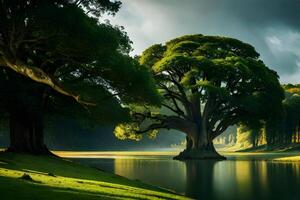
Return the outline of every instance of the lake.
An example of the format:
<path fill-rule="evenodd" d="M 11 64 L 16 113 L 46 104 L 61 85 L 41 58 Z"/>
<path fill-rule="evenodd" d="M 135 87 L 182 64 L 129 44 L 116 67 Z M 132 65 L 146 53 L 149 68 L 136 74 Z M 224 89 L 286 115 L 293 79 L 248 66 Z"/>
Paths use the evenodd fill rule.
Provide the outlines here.
<path fill-rule="evenodd" d="M 224 161 L 213 161 L 209 160 L 199 161 L 188 161 L 184 162 L 172 160 L 173 153 L 137 153 L 115 152 L 113 153 L 101 152 L 88 153 L 78 155 L 76 154 L 65 157 L 78 157 L 73 159 L 78 162 L 105 170 L 131 179 L 136 179 L 154 185 L 169 189 L 196 199 L 211 200 L 240 200 L 277 199 L 300 200 L 300 162 L 285 162 L 271 161 L 270 159 L 287 156 L 299 155 L 300 154 L 275 153 L 262 154 L 244 153 L 229 153 L 225 154 L 228 159 Z"/>

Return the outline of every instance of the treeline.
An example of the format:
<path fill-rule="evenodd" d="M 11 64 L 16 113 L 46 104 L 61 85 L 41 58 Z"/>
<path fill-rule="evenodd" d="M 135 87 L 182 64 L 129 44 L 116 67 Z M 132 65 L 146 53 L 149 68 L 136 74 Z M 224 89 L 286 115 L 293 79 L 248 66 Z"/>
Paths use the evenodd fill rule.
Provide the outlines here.
<path fill-rule="evenodd" d="M 275 146 L 282 145 L 284 146 L 300 142 L 300 135 L 299 131 L 300 119 L 300 84 L 292 85 L 293 84 L 283 85 L 285 92 L 285 98 L 283 102 L 283 111 L 281 116 L 276 120 L 271 121 L 267 122 L 265 127 L 266 131 L 266 141 L 269 146 Z"/>
<path fill-rule="evenodd" d="M 300 84 L 287 84 L 282 86 L 284 90 L 285 94 L 285 98 L 282 105 L 282 111 L 277 116 L 273 116 L 271 119 L 261 122 L 259 126 L 251 128 L 245 125 L 240 125 L 236 128 L 236 132 L 231 130 L 229 134 L 226 134 L 222 137 L 218 138 L 217 143 L 221 143 L 230 146 L 235 146 L 236 149 L 258 148 L 266 145 L 267 149 L 284 148 L 300 144 Z"/>
<path fill-rule="evenodd" d="M 263 123 L 261 127 L 256 128 L 248 130 L 246 127 L 245 132 L 249 131 L 248 132 L 250 141 L 253 147 L 257 147 L 261 145 L 267 145 L 268 148 L 281 147 L 286 147 L 292 144 L 300 143 L 300 133 L 299 129 L 300 125 L 300 84 L 292 85 L 294 84 L 282 85 L 285 92 L 285 98 L 283 102 L 282 108 L 282 112 L 277 116 L 275 116 L 271 119 Z"/>

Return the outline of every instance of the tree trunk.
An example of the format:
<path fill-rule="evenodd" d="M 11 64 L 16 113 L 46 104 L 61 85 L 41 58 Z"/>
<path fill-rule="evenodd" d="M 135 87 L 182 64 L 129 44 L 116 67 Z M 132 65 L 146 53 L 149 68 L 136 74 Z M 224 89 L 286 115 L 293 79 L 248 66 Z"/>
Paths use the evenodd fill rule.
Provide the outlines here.
<path fill-rule="evenodd" d="M 10 118 L 10 147 L 6 150 L 10 152 L 21 153 L 26 153 L 38 155 L 53 155 L 47 148 L 43 140 L 44 135 L 43 134 L 43 117 L 42 112 L 34 113 L 29 113 L 23 110 L 18 111 L 20 112 L 15 112 L 11 113 Z"/>
<path fill-rule="evenodd" d="M 212 139 L 210 139 L 206 131 L 202 130 L 203 131 L 197 131 L 194 133 L 189 133 L 186 138 L 187 138 L 187 145 L 185 150 L 181 152 L 178 156 L 174 157 L 174 159 L 179 160 L 190 160 L 211 159 L 215 159 L 222 160 L 227 159 L 223 156 L 222 156 L 215 150 Z"/>
<path fill-rule="evenodd" d="M 40 154 L 38 155 L 47 154 L 53 154 L 48 150 L 43 141 L 44 137 L 43 133 L 44 129 L 43 124 L 43 115 L 46 104 L 47 94 L 47 89 L 44 85 L 33 82 L 23 76 L 7 71 L 8 80 L 7 84 L 10 84 L 9 92 L 6 93 L 7 102 L 6 109 L 9 114 L 10 140 L 10 145 L 6 151 L 20 153 Z"/>

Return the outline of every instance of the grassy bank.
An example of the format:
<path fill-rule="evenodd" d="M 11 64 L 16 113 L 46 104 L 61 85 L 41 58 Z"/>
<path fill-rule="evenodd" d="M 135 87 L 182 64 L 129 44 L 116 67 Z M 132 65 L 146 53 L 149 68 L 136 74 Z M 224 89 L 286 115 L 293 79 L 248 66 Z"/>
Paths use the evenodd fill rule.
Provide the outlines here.
<path fill-rule="evenodd" d="M 108 173 L 72 162 L 64 159 L 40 156 L 36 156 L 5 153 L 0 153 L 0 182 L 1 200 L 26 199 L 34 200 L 61 199 L 67 200 L 86 199 L 161 199 L 188 199 L 174 194 L 163 189 L 145 184 L 138 181 L 134 181 L 112 174 Z"/>
<path fill-rule="evenodd" d="M 55 154 L 61 157 L 66 158 L 139 158 L 139 159 L 147 157 L 147 158 L 151 158 L 159 156 L 166 156 L 173 157 L 179 154 L 179 151 L 51 151 Z"/>
<path fill-rule="evenodd" d="M 244 149 L 238 149 L 234 151 L 239 152 L 274 152 L 272 153 L 279 152 L 300 152 L 300 144 L 296 143 L 298 144 L 281 145 L 272 145 L 274 146 L 261 145 L 253 148 L 253 147 L 248 148 Z"/>
<path fill-rule="evenodd" d="M 286 156 L 288 157 L 283 157 L 274 159 L 272 160 L 277 161 L 292 162 L 299 162 L 300 160 L 300 156 Z"/>

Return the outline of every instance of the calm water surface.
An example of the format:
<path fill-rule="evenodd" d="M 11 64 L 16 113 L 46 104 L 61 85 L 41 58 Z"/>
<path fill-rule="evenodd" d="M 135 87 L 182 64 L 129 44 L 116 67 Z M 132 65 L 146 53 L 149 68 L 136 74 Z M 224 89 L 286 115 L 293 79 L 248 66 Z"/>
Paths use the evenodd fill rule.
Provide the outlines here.
<path fill-rule="evenodd" d="M 86 158 L 74 159 L 80 162 L 95 167 L 132 179 L 137 179 L 147 183 L 170 189 L 196 199 L 211 200 L 244 200 L 275 199 L 300 200 L 300 162 L 284 162 L 266 161 L 270 159 L 284 156 L 281 154 L 248 155 L 234 154 L 227 155 L 228 160 L 224 161 L 190 161 L 184 162 L 172 160 L 172 156 L 131 156 L 129 157 L 123 156 L 111 158 Z"/>

